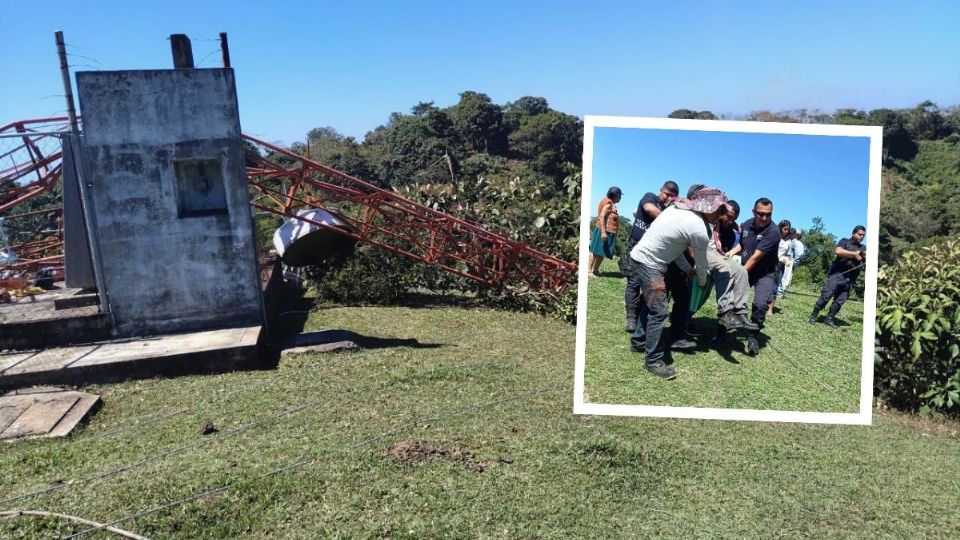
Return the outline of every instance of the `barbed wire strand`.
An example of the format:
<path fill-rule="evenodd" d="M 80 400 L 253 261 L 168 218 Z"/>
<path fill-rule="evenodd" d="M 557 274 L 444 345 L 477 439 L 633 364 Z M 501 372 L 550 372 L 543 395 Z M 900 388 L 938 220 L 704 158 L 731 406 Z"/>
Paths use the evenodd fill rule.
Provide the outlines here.
<path fill-rule="evenodd" d="M 66 482 L 52 483 L 43 488 L 0 500 L 0 504 L 5 504 L 27 498 L 61 490 L 73 485 L 85 484 L 107 478 L 167 457 L 220 440 L 224 438 L 253 428 L 273 420 L 300 412 L 326 403 L 323 399 L 315 402 L 282 412 L 220 433 L 213 437 L 206 437 L 178 447 L 148 456 L 136 462 L 112 469 L 94 474 L 73 482 Z M 506 358 L 497 360 L 466 364 L 460 367 L 467 368 L 504 362 L 512 358 Z M 420 370 L 419 373 L 428 373 L 438 369 L 444 369 L 448 366 L 435 366 L 426 370 Z"/>
<path fill-rule="evenodd" d="M 486 402 L 474 405 L 453 413 L 420 418 L 407 422 L 389 430 L 367 437 L 358 442 L 344 448 L 349 449 L 358 448 L 422 423 L 435 422 L 441 419 L 475 413 L 486 408 L 525 397 L 536 395 L 567 388 L 567 384 L 546 386 L 530 392 L 517 393 Z M 227 491 L 233 487 L 236 483 L 229 483 L 219 487 L 194 494 L 187 497 L 158 506 L 146 509 L 101 525 L 87 529 L 66 537 L 62 540 L 68 540 L 100 530 L 106 526 L 110 526 L 176 506 L 204 497 Z M 254 477 L 250 480 L 259 480 L 301 467 L 312 462 L 314 458 L 303 458 L 296 461 Z"/>
<path fill-rule="evenodd" d="M 789 355 L 785 352 L 771 343 L 767 345 L 777 352 L 795 366 L 799 368 L 807 374 L 812 379 L 826 390 L 827 390 L 829 396 L 843 409 L 846 405 L 838 395 L 836 389 L 828 385 L 810 371 L 802 364 L 796 361 Z"/>
<path fill-rule="evenodd" d="M 136 417 L 126 420 L 111 428 L 107 432 L 99 433 L 79 440 L 77 442 L 90 441 L 135 430 L 155 422 L 196 410 L 203 405 L 213 405 L 225 402 L 234 396 L 254 389 L 268 387 L 292 378 L 299 372 L 292 370 L 277 377 L 265 377 L 253 383 L 229 391 L 224 394 L 197 403 L 192 406 L 175 410 Z M 372 355 L 375 351 L 363 351 L 350 355 L 350 359 L 354 360 Z M 116 426 L 126 426 L 134 422 L 137 424 L 126 428 Z"/>
<path fill-rule="evenodd" d="M 150 540 L 145 537 L 132 532 L 117 528 L 109 525 L 66 514 L 44 511 L 22 510 L 0 511 L 0 518 L 13 518 L 26 515 L 27 516 L 53 517 L 83 524 L 85 525 L 99 527 L 106 531 L 136 540 Z"/>
<path fill-rule="evenodd" d="M 235 435 L 286 416 L 292 415 L 307 409 L 310 405 L 302 405 L 228 430 L 218 433 L 211 437 L 207 437 L 155 454 L 146 457 L 138 461 L 112 469 L 94 474 L 73 482 L 63 482 L 51 484 L 44 488 L 0 500 L 0 504 L 5 504 L 63 489 L 72 485 L 94 482 L 182 452 L 194 448 Z"/>

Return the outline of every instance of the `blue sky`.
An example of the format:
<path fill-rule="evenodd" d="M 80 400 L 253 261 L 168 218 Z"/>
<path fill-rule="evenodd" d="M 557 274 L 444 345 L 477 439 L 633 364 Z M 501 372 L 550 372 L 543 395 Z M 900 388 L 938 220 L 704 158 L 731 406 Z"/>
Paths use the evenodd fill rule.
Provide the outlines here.
<path fill-rule="evenodd" d="M 722 189 L 741 206 L 740 222 L 752 217 L 750 211 L 758 197 L 768 197 L 774 204 L 773 220 L 789 219 L 794 227 L 809 230 L 813 217 L 822 217 L 826 230 L 840 237 L 848 237 L 854 226 L 867 223 L 867 195 L 869 175 L 869 138 L 838 136 L 667 130 L 663 129 L 596 127 L 595 131 L 592 192 L 592 208 L 596 208 L 610 186 L 619 186 L 624 193 L 618 208 L 621 215 L 631 217 L 644 193 L 657 191 L 667 179 L 679 183 L 682 197 L 693 183 L 701 183 Z"/>
<path fill-rule="evenodd" d="M 80 2 L 35 0 L 3 3 L 0 18 L 0 122 L 54 114 L 65 110 L 52 32 L 64 30 L 75 70 L 171 68 L 168 34 L 188 33 L 199 67 L 218 67 L 217 34 L 228 31 L 238 86 L 243 131 L 285 144 L 302 139 L 310 128 L 327 125 L 359 138 L 386 120 L 391 111 L 407 111 L 419 101 L 434 101 L 441 106 L 453 104 L 463 90 L 481 91 L 500 104 L 525 95 L 545 96 L 554 108 L 582 117 L 586 114 L 664 116 L 676 108 L 709 109 L 718 114 L 741 115 L 756 110 L 910 107 L 928 98 L 943 106 L 960 103 L 960 2 L 761 2 L 757 1 L 599 2 L 330 2 L 98 1 Z"/>

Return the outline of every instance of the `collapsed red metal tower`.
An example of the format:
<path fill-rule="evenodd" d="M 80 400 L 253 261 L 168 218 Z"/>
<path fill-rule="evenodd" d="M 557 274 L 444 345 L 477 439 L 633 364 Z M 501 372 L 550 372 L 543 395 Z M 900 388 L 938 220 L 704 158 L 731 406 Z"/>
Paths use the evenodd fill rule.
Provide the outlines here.
<path fill-rule="evenodd" d="M 258 153 L 248 152 L 247 173 L 249 185 L 260 194 L 251 204 L 258 209 L 313 224 L 428 264 L 488 286 L 523 284 L 535 290 L 562 290 L 576 279 L 576 265 L 469 222 L 410 200 L 285 149 L 244 134 L 245 140 L 283 158 L 288 165 L 280 165 Z M 67 117 L 56 117 L 12 122 L 0 128 L 0 136 L 14 134 L 16 143 L 1 149 L 0 162 L 8 161 L 12 166 L 0 167 L 0 215 L 33 199 L 55 187 L 61 176 L 60 151 L 58 146 L 43 152 L 37 142 L 55 137 L 51 132 L 64 130 Z M 43 266 L 63 266 L 61 222 L 58 218 L 55 232 L 39 231 L 31 237 L 11 246 L 20 257 L 17 262 L 0 268 L 35 270 Z M 297 215 L 298 210 L 322 207 L 348 224 L 347 228 L 337 227 Z M 62 207 L 7 215 L 8 222 L 38 214 L 60 214 Z"/>

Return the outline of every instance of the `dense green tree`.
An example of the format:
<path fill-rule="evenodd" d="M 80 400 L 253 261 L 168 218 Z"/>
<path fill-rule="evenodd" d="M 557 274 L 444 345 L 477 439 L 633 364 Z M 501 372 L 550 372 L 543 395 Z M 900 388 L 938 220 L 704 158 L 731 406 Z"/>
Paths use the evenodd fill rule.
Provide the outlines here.
<path fill-rule="evenodd" d="M 466 142 L 471 150 L 493 153 L 503 149 L 503 135 L 501 127 L 502 111 L 500 107 L 492 103 L 491 99 L 485 94 L 472 91 L 466 91 L 460 94 L 460 101 L 452 108 L 453 123 L 462 139 Z"/>
<path fill-rule="evenodd" d="M 522 159 L 531 161 L 536 170 L 560 180 L 570 164 L 579 164 L 582 158 L 582 124 L 577 117 L 554 111 L 526 116 L 521 118 L 519 127 L 509 135 L 509 145 L 512 154 Z"/>

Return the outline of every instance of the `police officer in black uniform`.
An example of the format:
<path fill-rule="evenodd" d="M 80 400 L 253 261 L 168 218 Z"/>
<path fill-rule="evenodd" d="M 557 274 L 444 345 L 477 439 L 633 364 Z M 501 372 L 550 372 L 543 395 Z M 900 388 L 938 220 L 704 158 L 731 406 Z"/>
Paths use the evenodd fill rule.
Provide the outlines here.
<path fill-rule="evenodd" d="M 834 318 L 848 297 L 853 284 L 856 280 L 866 259 L 866 247 L 861 244 L 865 234 L 865 226 L 857 225 L 853 230 L 850 238 L 840 239 L 835 249 L 836 258 L 829 270 L 827 280 L 808 320 L 812 324 L 817 322 L 819 313 L 832 298 L 833 300 L 824 323 L 833 328 L 837 327 Z"/>

